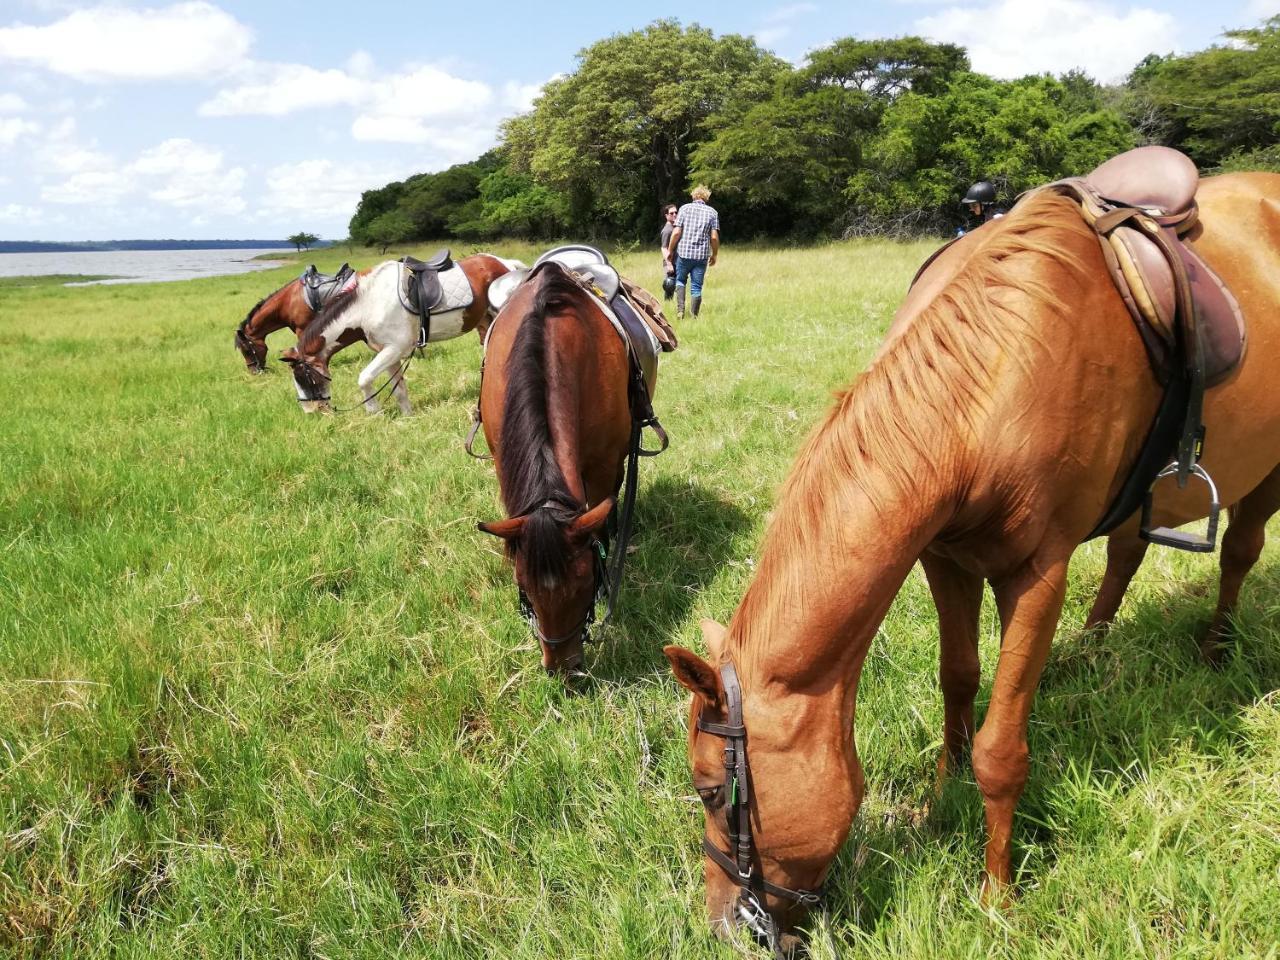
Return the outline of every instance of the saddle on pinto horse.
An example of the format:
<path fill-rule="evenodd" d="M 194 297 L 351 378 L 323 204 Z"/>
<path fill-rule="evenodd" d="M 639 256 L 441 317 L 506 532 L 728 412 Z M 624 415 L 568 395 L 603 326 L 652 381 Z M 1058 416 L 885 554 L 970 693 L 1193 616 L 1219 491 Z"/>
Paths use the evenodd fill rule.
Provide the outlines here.
<path fill-rule="evenodd" d="M 466 309 L 475 298 L 464 270 L 452 261 L 449 249 L 442 248 L 425 261 L 407 255 L 400 260 L 407 278 L 402 296 L 402 306 L 422 319 L 417 347 L 424 348 L 430 338 L 432 315 Z"/>
<path fill-rule="evenodd" d="M 1219 509 L 1216 485 L 1199 463 L 1205 438 L 1201 416 L 1204 390 L 1222 381 L 1240 364 L 1245 348 L 1244 320 L 1237 302 L 1221 279 L 1182 239 L 1198 222 L 1195 196 L 1199 178 L 1195 165 L 1185 155 L 1166 147 L 1148 146 L 1117 155 L 1083 178 L 1068 178 L 1042 187 L 1078 202 L 1084 220 L 1095 230 L 1112 280 L 1136 324 L 1158 382 L 1166 389 L 1155 419 L 1127 481 L 1089 538 L 1111 531 L 1142 505 L 1141 537 L 1151 542 L 1196 552 L 1210 552 L 1215 548 Z M 1149 528 L 1155 483 L 1172 475 L 1182 489 L 1192 474 L 1205 482 L 1210 492 L 1209 528 L 1206 537 L 1165 528 Z"/>
<path fill-rule="evenodd" d="M 298 278 L 301 285 L 306 302 L 313 313 L 317 312 L 340 291 L 346 289 L 348 282 L 353 279 L 355 272 L 349 264 L 344 262 L 335 274 L 327 275 L 319 273 L 315 265 L 311 264 Z"/>

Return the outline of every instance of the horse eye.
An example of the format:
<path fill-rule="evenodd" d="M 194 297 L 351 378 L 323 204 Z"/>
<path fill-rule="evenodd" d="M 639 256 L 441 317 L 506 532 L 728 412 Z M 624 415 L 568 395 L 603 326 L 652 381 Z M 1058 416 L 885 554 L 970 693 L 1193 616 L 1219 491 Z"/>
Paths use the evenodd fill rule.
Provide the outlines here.
<path fill-rule="evenodd" d="M 702 801 L 706 806 L 714 808 L 720 805 L 723 789 L 722 785 L 710 787 L 697 788 L 697 792 Z"/>

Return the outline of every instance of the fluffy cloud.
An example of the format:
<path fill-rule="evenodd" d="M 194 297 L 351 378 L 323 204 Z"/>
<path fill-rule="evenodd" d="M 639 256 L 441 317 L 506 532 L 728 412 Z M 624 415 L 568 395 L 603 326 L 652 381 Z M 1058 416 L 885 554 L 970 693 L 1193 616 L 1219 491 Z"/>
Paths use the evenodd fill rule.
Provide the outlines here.
<path fill-rule="evenodd" d="M 21 97 L 16 94 L 5 92 L 7 93 L 0 93 L 0 113 L 16 113 L 23 112 L 29 107 Z"/>
<path fill-rule="evenodd" d="M 39 123 L 16 117 L 0 117 L 0 147 L 11 147 L 20 139 L 38 134 L 42 129 Z"/>
<path fill-rule="evenodd" d="M 46 26 L 16 25 L 0 29 L 0 60 L 40 67 L 85 81 L 199 78 L 226 70 L 244 61 L 251 42 L 251 32 L 233 17 L 209 3 L 199 0 L 156 9 L 135 9 L 106 5 L 76 11 Z"/>
<path fill-rule="evenodd" d="M 247 174 L 242 167 L 226 167 L 221 151 L 185 139 L 173 138 L 144 151 L 131 162 L 121 164 L 109 155 L 72 144 L 65 146 L 48 145 L 44 152 L 54 169 L 68 176 L 58 182 L 47 185 L 41 191 L 42 199 L 59 204 L 109 206 L 139 195 L 162 204 L 193 212 L 235 214 L 243 212 L 247 206 L 241 194 Z"/>
<path fill-rule="evenodd" d="M 967 47 L 974 69 L 1000 78 L 1014 78 L 1035 73 L 1061 73 L 1078 67 L 1103 83 L 1122 79 L 1148 52 L 1176 49 L 1176 24 L 1174 15 L 1139 6 L 1120 13 L 1111 5 L 1091 0 L 1038 0 L 1034 4 L 1019 0 L 1002 0 L 986 6 L 952 6 L 916 22 L 916 28 L 930 39 L 961 44 Z"/>
<path fill-rule="evenodd" d="M 755 32 L 754 38 L 761 47 L 772 47 L 788 36 L 792 30 L 792 22 L 808 14 L 816 12 L 818 8 L 815 4 L 806 2 L 783 5 L 766 13 L 763 18 L 763 26 Z"/>
<path fill-rule="evenodd" d="M 262 68 L 265 75 L 261 81 L 248 83 L 218 92 L 212 99 L 201 104 L 197 110 L 201 116 L 263 115 L 280 116 L 307 109 L 322 109 L 340 104 L 354 105 L 371 97 L 368 82 L 335 69 L 319 70 L 303 65 L 283 64 Z"/>
<path fill-rule="evenodd" d="M 263 212 L 281 214 L 313 214 L 321 218 L 346 219 L 354 211 L 362 192 L 374 184 L 382 184 L 405 177 L 416 170 L 399 169 L 362 164 L 342 164 L 327 160 L 309 160 L 298 163 L 278 165 L 267 172 L 266 191 L 262 204 Z"/>

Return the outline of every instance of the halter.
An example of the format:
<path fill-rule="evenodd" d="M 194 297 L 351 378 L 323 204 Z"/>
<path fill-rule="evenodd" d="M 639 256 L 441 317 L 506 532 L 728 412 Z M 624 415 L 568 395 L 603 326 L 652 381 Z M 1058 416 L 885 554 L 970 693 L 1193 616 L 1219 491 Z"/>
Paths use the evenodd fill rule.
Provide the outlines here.
<path fill-rule="evenodd" d="M 739 888 L 736 915 L 750 931 L 766 940 L 777 956 L 782 957 L 778 927 L 762 903 L 762 894 L 771 894 L 811 908 L 821 902 L 824 890 L 803 890 L 787 888 L 765 880 L 753 862 L 754 845 L 750 816 L 749 776 L 746 747 L 746 730 L 743 719 L 741 688 L 733 664 L 726 662 L 720 669 L 729 720 L 723 724 L 706 721 L 700 714 L 695 724 L 698 730 L 724 739 L 725 795 L 726 826 L 730 842 L 730 853 L 722 852 L 704 832 L 703 845 L 704 851 Z"/>

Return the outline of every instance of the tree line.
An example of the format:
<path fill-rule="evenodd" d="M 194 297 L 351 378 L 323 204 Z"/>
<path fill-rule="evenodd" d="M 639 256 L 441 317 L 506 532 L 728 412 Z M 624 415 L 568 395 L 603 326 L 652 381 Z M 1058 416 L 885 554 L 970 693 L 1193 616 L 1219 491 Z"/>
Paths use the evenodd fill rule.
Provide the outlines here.
<path fill-rule="evenodd" d="M 690 185 L 703 181 L 714 189 L 713 202 L 736 237 L 794 237 L 950 233 L 964 218 L 957 200 L 975 179 L 991 180 L 1005 201 L 1039 183 L 1086 172 L 1111 155 L 1140 144 L 1158 143 L 1182 149 L 1205 171 L 1280 168 L 1280 16 L 1253 28 L 1229 31 L 1223 44 L 1185 55 L 1149 55 L 1120 84 L 1105 87 L 1080 71 L 1002 81 L 973 71 L 963 47 L 911 37 L 873 40 L 841 38 L 795 66 L 760 48 L 752 39 L 667 20 L 596 42 L 578 53 L 576 70 L 547 84 L 531 110 L 504 123 L 500 146 L 473 161 L 364 192 L 349 229 L 352 240 L 381 246 L 436 237 L 480 241 L 496 237 L 648 240 L 658 231 L 660 204 L 685 201 Z"/>

